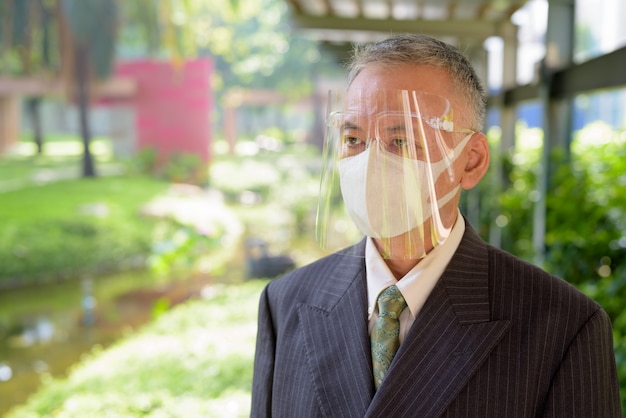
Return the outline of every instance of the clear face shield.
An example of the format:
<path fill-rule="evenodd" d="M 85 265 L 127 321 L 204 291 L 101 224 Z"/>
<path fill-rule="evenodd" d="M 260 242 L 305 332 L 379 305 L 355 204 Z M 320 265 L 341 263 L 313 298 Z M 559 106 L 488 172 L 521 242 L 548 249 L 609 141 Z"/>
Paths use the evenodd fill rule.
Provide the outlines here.
<path fill-rule="evenodd" d="M 427 93 L 405 90 L 366 90 L 350 89 L 346 91 L 330 91 L 329 96 L 324 153 L 324 162 L 320 190 L 316 237 L 321 247 L 329 251 L 335 251 L 355 243 L 365 235 L 375 238 L 383 258 L 419 259 L 447 238 L 452 227 L 443 215 L 442 208 L 454 201 L 460 189 L 454 170 L 454 163 L 474 132 L 454 126 L 450 103 L 446 98 Z"/>

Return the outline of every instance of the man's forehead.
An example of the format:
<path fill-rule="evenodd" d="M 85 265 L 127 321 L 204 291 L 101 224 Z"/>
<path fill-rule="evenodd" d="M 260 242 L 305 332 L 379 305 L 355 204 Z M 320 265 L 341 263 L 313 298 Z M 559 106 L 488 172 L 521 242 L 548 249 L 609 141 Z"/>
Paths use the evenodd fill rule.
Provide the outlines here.
<path fill-rule="evenodd" d="M 450 110 L 449 101 L 443 97 L 420 91 L 396 90 L 377 90 L 349 89 L 346 94 L 345 103 L 345 111 L 352 113 L 357 113 L 364 116 L 371 116 L 388 113 L 407 114 L 405 113 L 420 114 L 426 114 L 430 116 L 444 117 Z"/>

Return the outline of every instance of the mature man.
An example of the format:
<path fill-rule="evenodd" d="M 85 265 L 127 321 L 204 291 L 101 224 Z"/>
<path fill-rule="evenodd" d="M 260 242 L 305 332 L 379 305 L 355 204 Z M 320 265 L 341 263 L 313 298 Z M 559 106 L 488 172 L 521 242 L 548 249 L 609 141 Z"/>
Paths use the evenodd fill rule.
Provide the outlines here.
<path fill-rule="evenodd" d="M 321 190 L 326 197 L 339 189 L 348 213 L 365 238 L 361 242 L 290 273 L 270 283 L 261 296 L 252 399 L 252 417 L 269 417 L 621 417 L 619 394 L 610 321 L 602 308 L 564 281 L 483 242 L 458 211 L 460 190 L 474 188 L 489 168 L 489 147 L 481 129 L 485 111 L 485 92 L 469 61 L 455 48 L 428 36 L 400 35 L 356 50 L 350 69 L 348 88 L 340 101 L 331 97 L 326 146 L 327 163 Z M 320 204 L 320 242 L 330 247 L 342 229 L 332 219 L 335 213 L 329 197 Z"/>

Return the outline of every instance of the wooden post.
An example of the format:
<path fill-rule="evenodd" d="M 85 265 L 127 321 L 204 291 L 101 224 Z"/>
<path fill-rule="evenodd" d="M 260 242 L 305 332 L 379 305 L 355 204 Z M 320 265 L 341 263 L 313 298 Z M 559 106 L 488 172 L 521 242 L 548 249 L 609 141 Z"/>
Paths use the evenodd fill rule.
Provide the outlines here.
<path fill-rule="evenodd" d="M 229 147 L 229 152 L 231 155 L 235 155 L 235 150 L 237 134 L 237 127 L 236 114 L 237 108 L 233 107 L 226 107 L 226 105 L 223 109 L 223 125 L 224 135 L 227 140 Z"/>
<path fill-rule="evenodd" d="M 539 195 L 534 207 L 533 220 L 533 233 L 534 263 L 540 266 L 544 264 L 546 253 L 545 237 L 547 229 L 546 222 L 546 207 L 547 195 L 552 185 L 552 176 L 555 168 L 549 158 L 556 147 L 563 147 L 569 155 L 569 148 L 572 132 L 571 122 L 572 106 L 572 99 L 568 97 L 557 99 L 552 96 L 552 79 L 554 72 L 572 65 L 573 57 L 573 41 L 575 9 L 575 3 L 571 0 L 564 0 L 559 2 L 551 2 L 549 6 L 546 39 L 546 55 L 541 66 L 540 89 L 540 97 L 543 107 L 543 130 L 544 136 L 541 160 L 538 171 L 537 188 Z"/>
<path fill-rule="evenodd" d="M 21 108 L 20 105 L 20 97 L 15 95 L 9 95 L 5 96 L 0 96 L 0 155 L 6 152 L 8 149 L 19 141 Z"/>

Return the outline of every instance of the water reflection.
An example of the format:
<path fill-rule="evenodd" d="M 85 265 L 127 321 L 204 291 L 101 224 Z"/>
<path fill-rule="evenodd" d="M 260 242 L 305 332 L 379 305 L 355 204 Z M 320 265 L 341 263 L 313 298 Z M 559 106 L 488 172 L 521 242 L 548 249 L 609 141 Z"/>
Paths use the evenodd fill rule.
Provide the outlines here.
<path fill-rule="evenodd" d="M 48 317 L 39 316 L 28 321 L 8 334 L 8 346 L 12 348 L 20 348 L 29 347 L 37 343 L 45 343 L 51 340 L 55 334 L 55 325 Z"/>
<path fill-rule="evenodd" d="M 82 294 L 81 303 L 83 314 L 82 320 L 82 324 L 86 326 L 92 326 L 95 321 L 95 317 L 96 299 L 93 293 L 93 280 L 90 278 L 86 278 L 81 281 Z"/>
<path fill-rule="evenodd" d="M 7 364 L 3 363 L 0 363 L 0 382 L 4 382 L 10 380 L 12 376 L 12 371 L 11 367 Z"/>
<path fill-rule="evenodd" d="M 87 278 L 70 282 L 0 292 L 0 417 L 13 406 L 25 402 L 28 396 L 36 390 L 40 384 L 54 376 L 61 376 L 86 353 L 97 347 L 106 347 L 128 331 L 148 322 L 163 303 L 171 306 L 198 294 L 208 284 L 208 279 L 200 277 L 174 281 L 159 278 L 147 273 L 135 273 L 96 279 Z"/>

